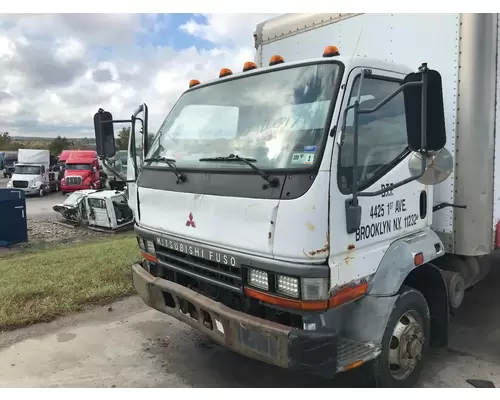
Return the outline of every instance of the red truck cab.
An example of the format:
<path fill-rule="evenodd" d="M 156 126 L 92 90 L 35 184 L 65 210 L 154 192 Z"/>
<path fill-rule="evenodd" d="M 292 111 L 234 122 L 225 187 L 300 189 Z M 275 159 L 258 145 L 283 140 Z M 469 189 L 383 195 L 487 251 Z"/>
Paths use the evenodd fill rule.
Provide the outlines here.
<path fill-rule="evenodd" d="M 100 179 L 100 168 L 96 151 L 80 150 L 73 150 L 66 161 L 64 176 L 60 186 L 63 194 L 79 190 L 90 189 L 100 189 L 101 184 Z"/>
<path fill-rule="evenodd" d="M 72 151 L 70 150 L 63 150 L 59 156 L 58 159 L 58 163 L 62 166 L 60 167 L 64 167 Z"/>

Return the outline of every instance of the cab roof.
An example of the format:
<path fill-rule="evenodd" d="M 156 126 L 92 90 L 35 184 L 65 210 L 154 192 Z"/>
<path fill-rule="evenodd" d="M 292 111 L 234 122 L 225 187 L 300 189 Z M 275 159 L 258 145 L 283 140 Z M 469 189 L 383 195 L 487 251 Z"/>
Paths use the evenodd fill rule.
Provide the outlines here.
<path fill-rule="evenodd" d="M 358 57 L 350 55 L 340 55 L 332 57 L 319 57 L 310 59 L 306 59 L 298 61 L 286 62 L 271 66 L 258 67 L 254 69 L 244 72 L 233 72 L 233 74 L 219 78 L 215 78 L 187 89 L 184 93 L 220 82 L 256 75 L 267 72 L 275 71 L 292 67 L 299 67 L 303 65 L 325 63 L 340 63 L 344 65 L 346 72 L 358 67 L 383 70 L 398 73 L 403 76 L 414 71 L 407 66 L 378 59 L 363 57 Z M 217 71 L 214 71 L 214 76 L 217 76 Z M 417 67 L 415 65 L 415 72 Z"/>

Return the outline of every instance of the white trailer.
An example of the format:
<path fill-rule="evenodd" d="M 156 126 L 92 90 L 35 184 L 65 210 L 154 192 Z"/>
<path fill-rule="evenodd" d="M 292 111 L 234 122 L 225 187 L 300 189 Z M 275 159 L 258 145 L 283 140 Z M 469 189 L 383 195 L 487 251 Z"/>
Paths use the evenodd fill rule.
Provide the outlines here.
<path fill-rule="evenodd" d="M 51 191 L 59 191 L 59 181 L 56 173 L 51 171 L 50 164 L 50 154 L 49 150 L 28 149 L 18 149 L 18 160 L 15 165 L 15 169 L 6 187 L 21 189 L 28 195 L 34 194 L 41 196 Z"/>
<path fill-rule="evenodd" d="M 222 69 L 212 82 L 191 81 L 187 90 L 171 110 L 151 145 L 143 136 L 143 148 L 149 149 L 137 171 L 132 165 L 128 172 L 138 180 L 129 194 L 136 213 L 135 228 L 144 262 L 131 266 L 135 289 L 148 305 L 193 326 L 234 351 L 277 366 L 327 376 L 362 366 L 382 386 L 413 386 L 417 382 L 429 345 L 447 346 L 449 314 L 461 304 L 466 289 L 485 276 L 490 266 L 489 257 L 498 248 L 497 227 L 500 214 L 496 128 L 499 124 L 499 19 L 497 14 L 287 14 L 259 24 L 254 36 L 257 57 L 239 72 Z M 111 113 L 100 110 L 94 117 L 99 155 L 106 158 L 115 154 Z M 141 105 L 132 116 L 131 122 L 148 107 Z"/>

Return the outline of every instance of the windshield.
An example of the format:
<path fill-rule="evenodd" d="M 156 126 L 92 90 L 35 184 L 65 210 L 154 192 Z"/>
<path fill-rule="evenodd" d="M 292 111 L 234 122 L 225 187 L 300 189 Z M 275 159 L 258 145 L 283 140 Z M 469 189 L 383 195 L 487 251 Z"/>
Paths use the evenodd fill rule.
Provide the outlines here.
<path fill-rule="evenodd" d="M 118 151 L 117 153 L 117 157 L 121 162 L 123 166 L 127 166 L 127 158 L 128 156 L 127 151 Z"/>
<path fill-rule="evenodd" d="M 16 164 L 14 173 L 17 174 L 36 175 L 40 175 L 40 170 L 41 170 L 40 166 L 19 165 L 18 164 L 17 166 Z"/>
<path fill-rule="evenodd" d="M 65 167 L 66 170 L 90 170 L 92 165 L 90 164 L 66 164 Z"/>
<path fill-rule="evenodd" d="M 69 206 L 76 206 L 79 204 L 81 199 L 86 196 L 86 194 L 78 192 L 73 192 L 73 193 L 69 195 L 63 203 L 64 205 Z"/>
<path fill-rule="evenodd" d="M 163 157 L 175 159 L 177 167 L 202 169 L 211 168 L 249 168 L 243 163 L 205 162 L 198 159 L 236 154 L 242 157 L 255 158 L 257 167 L 270 169 L 307 167 L 313 163 L 322 143 L 329 108 L 334 95 L 336 79 L 339 75 L 339 65 L 334 63 L 318 64 L 288 68 L 227 81 L 186 92 L 176 104 L 162 125 L 146 158 Z M 145 164 L 164 165 L 153 160 Z"/>

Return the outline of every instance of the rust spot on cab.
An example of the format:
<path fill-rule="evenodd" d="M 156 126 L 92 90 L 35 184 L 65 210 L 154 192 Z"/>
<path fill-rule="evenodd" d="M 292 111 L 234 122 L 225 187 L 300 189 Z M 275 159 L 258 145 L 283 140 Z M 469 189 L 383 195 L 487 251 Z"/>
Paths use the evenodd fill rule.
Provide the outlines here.
<path fill-rule="evenodd" d="M 270 232 L 268 232 L 268 239 L 271 239 L 272 235 L 272 233 Z"/>
<path fill-rule="evenodd" d="M 326 242 L 325 246 L 320 249 L 311 251 L 307 253 L 311 256 L 314 256 L 319 255 L 323 253 L 329 253 L 329 232 L 327 232 L 326 237 Z"/>
<path fill-rule="evenodd" d="M 347 248 L 349 252 L 350 251 L 351 251 L 355 249 L 355 245 L 353 244 L 349 244 Z"/>
<path fill-rule="evenodd" d="M 305 224 L 306 226 L 309 231 L 313 231 L 315 230 L 315 226 L 310 222 L 309 221 Z"/>

